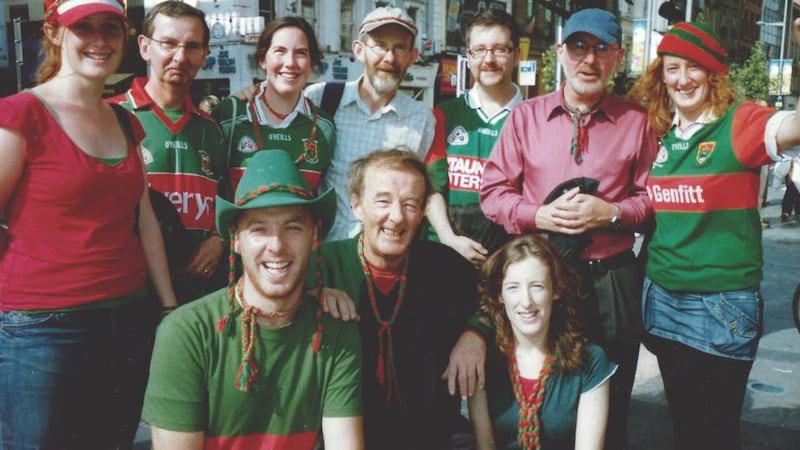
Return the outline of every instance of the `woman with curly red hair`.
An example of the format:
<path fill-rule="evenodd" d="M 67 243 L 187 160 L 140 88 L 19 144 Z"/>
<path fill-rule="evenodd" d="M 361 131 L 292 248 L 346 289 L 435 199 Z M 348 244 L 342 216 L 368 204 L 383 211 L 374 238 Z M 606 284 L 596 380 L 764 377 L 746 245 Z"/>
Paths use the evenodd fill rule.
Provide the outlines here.
<path fill-rule="evenodd" d="M 648 121 L 660 138 L 660 147 L 646 186 L 655 211 L 656 225 L 646 250 L 648 255 L 642 307 L 646 346 L 657 356 L 667 399 L 672 413 L 675 448 L 684 450 L 716 448 L 736 450 L 741 448 L 739 426 L 745 388 L 763 330 L 763 302 L 759 287 L 764 272 L 759 211 L 759 167 L 779 159 L 782 151 L 800 143 L 800 115 L 787 111 L 779 111 L 751 102 L 741 102 L 727 75 L 726 52 L 709 26 L 698 22 L 676 24 L 664 37 L 658 47 L 658 56 L 632 90 L 630 95 L 648 109 Z M 800 33 L 800 18 L 794 25 L 796 38 Z"/>
<path fill-rule="evenodd" d="M 609 361 L 604 351 L 597 345 L 587 342 L 583 334 L 586 299 L 579 291 L 581 285 L 578 273 L 564 262 L 547 239 L 537 234 L 518 238 L 506 244 L 488 259 L 481 271 L 481 310 L 496 329 L 495 344 L 487 353 L 486 390 L 478 391 L 469 401 L 470 417 L 475 428 L 479 450 L 499 448 L 539 449 L 603 449 L 607 421 L 609 397 L 609 380 L 618 366 Z"/>

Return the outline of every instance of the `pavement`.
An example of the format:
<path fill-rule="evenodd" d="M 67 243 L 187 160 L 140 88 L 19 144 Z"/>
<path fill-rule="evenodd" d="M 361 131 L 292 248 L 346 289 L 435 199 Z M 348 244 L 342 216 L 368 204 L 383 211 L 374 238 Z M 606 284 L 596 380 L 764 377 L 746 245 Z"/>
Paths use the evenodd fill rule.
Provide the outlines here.
<path fill-rule="evenodd" d="M 768 187 L 766 204 L 760 214 L 770 222 L 769 228 L 763 229 L 764 261 L 764 279 L 761 286 L 765 302 L 765 314 L 764 333 L 750 377 L 742 414 L 742 428 L 743 450 L 800 450 L 800 334 L 794 325 L 791 315 L 791 299 L 800 280 L 800 221 L 795 217 L 783 224 L 780 219 L 780 205 L 784 190 L 782 185 L 774 183 Z M 629 421 L 629 450 L 673 450 L 671 417 L 665 398 L 656 358 L 642 346 L 631 402 Z M 136 439 L 135 450 L 146 450 L 150 448 L 149 430 L 142 424 Z"/>

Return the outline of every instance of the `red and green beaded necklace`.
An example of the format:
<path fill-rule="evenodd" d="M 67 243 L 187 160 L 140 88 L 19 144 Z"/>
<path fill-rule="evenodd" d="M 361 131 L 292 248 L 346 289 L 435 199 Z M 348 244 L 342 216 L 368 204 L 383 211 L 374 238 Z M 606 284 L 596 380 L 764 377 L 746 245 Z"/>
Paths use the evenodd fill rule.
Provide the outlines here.
<path fill-rule="evenodd" d="M 554 358 L 548 352 L 538 377 L 535 381 L 530 397 L 526 398 L 521 380 L 514 346 L 508 354 L 508 368 L 513 390 L 519 407 L 517 442 L 520 448 L 526 450 L 541 450 L 541 421 L 539 412 L 543 403 L 546 385 L 553 367 Z"/>
<path fill-rule="evenodd" d="M 364 237 L 362 233 L 358 242 L 358 253 L 365 279 L 371 310 L 379 326 L 377 334 L 378 340 L 378 353 L 376 374 L 379 384 L 387 389 L 387 403 L 394 399 L 399 400 L 400 396 L 399 382 L 393 352 L 392 326 L 398 316 L 404 298 L 408 271 L 408 254 L 404 255 L 403 269 L 400 276 L 397 300 L 389 320 L 385 320 L 381 317 L 376 298 L 374 281 L 364 253 Z"/>
<path fill-rule="evenodd" d="M 217 330 L 224 335 L 232 335 L 233 331 L 231 323 L 235 321 L 235 305 L 239 305 L 242 311 L 240 315 L 243 334 L 242 339 L 242 357 L 235 383 L 235 389 L 244 392 L 248 392 L 251 385 L 256 379 L 258 371 L 254 359 L 254 351 L 257 340 L 257 317 L 264 317 L 272 318 L 283 317 L 296 313 L 298 307 L 294 307 L 287 310 L 264 313 L 260 310 L 248 304 L 242 292 L 243 277 L 236 282 L 236 259 L 233 244 L 235 233 L 233 229 L 227 230 L 229 238 L 229 263 L 228 286 L 226 296 L 229 300 L 228 310 L 225 316 L 219 319 L 216 325 Z M 305 199 L 310 199 L 314 197 L 313 193 L 299 186 L 272 183 L 268 185 L 263 185 L 241 195 L 234 202 L 236 206 L 240 207 L 264 194 L 271 192 L 288 192 Z M 321 264 L 321 248 L 317 256 L 317 282 L 319 294 L 319 306 L 316 313 L 317 325 L 313 338 L 311 346 L 312 353 L 317 354 L 320 348 L 323 328 L 322 323 L 322 306 L 323 301 L 322 280 L 319 268 Z M 319 249 L 320 243 L 319 236 L 315 245 Z M 322 223 L 318 220 L 317 227 L 321 228 Z"/>

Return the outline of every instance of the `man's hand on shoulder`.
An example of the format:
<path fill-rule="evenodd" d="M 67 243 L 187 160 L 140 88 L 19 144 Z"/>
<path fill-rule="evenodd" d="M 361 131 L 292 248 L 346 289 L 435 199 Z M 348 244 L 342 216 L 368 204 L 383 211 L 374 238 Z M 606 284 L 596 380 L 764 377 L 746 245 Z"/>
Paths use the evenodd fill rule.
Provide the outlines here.
<path fill-rule="evenodd" d="M 486 344 L 483 338 L 476 332 L 472 330 L 467 330 L 461 334 L 450 355 L 448 366 L 441 378 L 447 380 L 449 395 L 456 395 L 456 381 L 459 386 L 459 392 L 462 398 L 472 397 L 476 389 L 484 389 L 485 383 L 485 376 Z"/>
<path fill-rule="evenodd" d="M 346 292 L 336 289 L 325 287 L 323 289 L 323 298 L 322 305 L 323 311 L 331 315 L 331 317 L 347 322 L 352 320 L 359 321 L 360 319 L 355 303 Z"/>

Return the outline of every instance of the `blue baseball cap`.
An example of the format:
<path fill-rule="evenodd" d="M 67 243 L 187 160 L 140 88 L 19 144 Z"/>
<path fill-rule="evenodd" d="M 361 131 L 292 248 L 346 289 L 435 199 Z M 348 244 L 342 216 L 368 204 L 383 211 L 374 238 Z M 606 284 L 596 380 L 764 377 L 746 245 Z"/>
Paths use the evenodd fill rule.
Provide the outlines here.
<path fill-rule="evenodd" d="M 602 9 L 591 8 L 574 12 L 566 22 L 563 29 L 563 41 L 565 41 L 571 36 L 576 33 L 583 32 L 594 36 L 606 44 L 611 44 L 621 41 L 621 29 L 618 19 L 611 13 Z"/>

